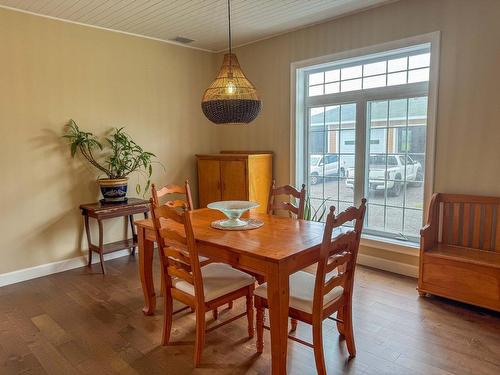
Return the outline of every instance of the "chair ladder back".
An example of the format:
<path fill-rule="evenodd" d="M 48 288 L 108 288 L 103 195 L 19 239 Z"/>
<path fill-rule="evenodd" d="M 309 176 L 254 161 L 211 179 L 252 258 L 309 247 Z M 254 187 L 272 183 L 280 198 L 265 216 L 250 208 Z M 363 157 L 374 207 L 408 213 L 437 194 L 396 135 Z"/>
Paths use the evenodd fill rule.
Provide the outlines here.
<path fill-rule="evenodd" d="M 479 249 L 484 250 L 500 252 L 500 198 L 445 194 L 439 194 L 440 202 L 439 208 L 441 220 L 440 227 L 441 231 L 440 242 L 449 245 Z"/>
<path fill-rule="evenodd" d="M 158 245 L 161 250 L 160 253 L 162 269 L 162 273 L 166 278 L 166 287 L 172 287 L 172 279 L 175 278 L 181 279 L 194 286 L 196 297 L 204 299 L 203 290 L 199 260 L 192 227 L 190 214 L 185 204 L 183 211 L 179 212 L 175 208 L 164 205 L 156 206 L 151 198 L 152 208 L 152 216 Z"/>
<path fill-rule="evenodd" d="M 174 199 L 168 200 L 163 204 L 172 208 L 177 208 L 182 207 L 186 205 L 188 210 L 192 210 L 194 209 L 189 181 L 187 178 L 185 181 L 184 187 L 177 185 L 173 184 L 169 184 L 157 190 L 155 184 L 152 184 L 151 188 L 152 192 L 152 196 L 155 206 L 160 206 L 160 198 L 169 195 L 184 195 L 186 200 L 180 199 Z"/>
<path fill-rule="evenodd" d="M 355 230 L 350 230 L 349 232 L 343 233 L 337 237 L 335 239 L 332 243 L 331 249 L 329 253 L 334 255 L 329 256 L 327 260 L 326 267 L 326 275 L 341 266 L 345 265 L 351 260 L 352 256 L 349 246 L 357 241 L 357 234 Z"/>
<path fill-rule="evenodd" d="M 301 190 L 299 191 L 290 185 L 286 185 L 278 187 L 275 186 L 275 180 L 273 180 L 270 190 L 268 204 L 267 213 L 273 215 L 278 210 L 283 210 L 295 214 L 298 219 L 304 219 L 305 200 L 306 196 L 305 184 L 303 184 Z M 285 195 L 289 197 L 289 201 L 286 202 L 282 201 L 277 201 L 277 197 Z M 290 202 L 291 198 L 292 197 L 298 200 L 298 205 L 294 205 L 294 204 Z"/>
<path fill-rule="evenodd" d="M 161 227 L 159 230 L 164 243 L 166 245 L 168 244 L 173 246 L 176 247 L 176 246 L 187 250 L 187 239 L 176 231 L 168 228 L 166 227 Z"/>
<path fill-rule="evenodd" d="M 330 243 L 330 247 L 329 254 L 333 254 L 328 257 L 325 266 L 325 277 L 323 291 L 323 295 L 325 295 L 338 286 L 342 286 L 345 290 L 349 274 L 354 265 L 352 261 L 354 254 L 354 249 L 357 239 L 357 235 L 354 230 L 350 230 L 334 238 Z M 338 271 L 329 277 L 329 273 L 333 273 L 334 269 Z"/>
<path fill-rule="evenodd" d="M 167 262 L 167 266 L 171 266 L 182 269 L 189 273 L 192 273 L 192 268 L 189 253 L 179 250 L 173 247 L 167 247 L 163 248 L 164 255 Z"/>
<path fill-rule="evenodd" d="M 348 276 L 347 272 L 339 272 L 339 273 L 325 281 L 323 289 L 323 295 L 327 294 L 336 287 L 340 286 L 345 288 L 345 285 L 347 280 L 347 276 Z"/>
<path fill-rule="evenodd" d="M 320 251 L 320 258 L 318 262 L 315 285 L 313 305 L 313 316 L 320 316 L 323 308 L 323 297 L 335 288 L 340 286 L 344 288 L 343 294 L 349 297 L 352 293 L 353 279 L 363 222 L 366 210 L 366 199 L 362 199 L 362 202 L 359 208 L 350 207 L 335 217 L 335 207 L 330 207 L 330 211 L 327 217 L 323 239 Z M 332 239 L 333 230 L 349 222 L 354 222 L 354 228 L 347 230 Z M 339 271 L 331 275 L 335 270 Z"/>

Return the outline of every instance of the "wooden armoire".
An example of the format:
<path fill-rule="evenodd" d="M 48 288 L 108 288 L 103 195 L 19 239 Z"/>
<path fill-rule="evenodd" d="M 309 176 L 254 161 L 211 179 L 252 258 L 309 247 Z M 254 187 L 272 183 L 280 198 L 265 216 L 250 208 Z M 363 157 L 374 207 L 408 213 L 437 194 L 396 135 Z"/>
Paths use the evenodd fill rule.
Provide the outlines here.
<path fill-rule="evenodd" d="M 219 154 L 207 154 L 197 155 L 199 202 L 199 207 L 205 207 L 209 203 L 224 200 L 247 200 L 254 201 L 260 204 L 259 208 L 255 211 L 262 212 L 266 212 L 269 191 L 272 181 L 272 152 L 255 152 L 223 151 Z"/>

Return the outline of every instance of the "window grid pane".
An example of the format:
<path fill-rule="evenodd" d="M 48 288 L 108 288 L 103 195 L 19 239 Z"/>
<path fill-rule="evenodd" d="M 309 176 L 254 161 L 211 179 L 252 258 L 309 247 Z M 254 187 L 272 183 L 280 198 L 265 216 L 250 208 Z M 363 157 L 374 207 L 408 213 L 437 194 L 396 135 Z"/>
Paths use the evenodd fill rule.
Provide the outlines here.
<path fill-rule="evenodd" d="M 429 81 L 430 69 L 430 53 L 427 52 L 395 58 L 388 57 L 382 60 L 359 65 L 327 70 L 323 72 L 317 72 L 308 74 L 308 96 L 317 96 L 352 91 L 373 89 L 381 87 L 400 85 Z"/>

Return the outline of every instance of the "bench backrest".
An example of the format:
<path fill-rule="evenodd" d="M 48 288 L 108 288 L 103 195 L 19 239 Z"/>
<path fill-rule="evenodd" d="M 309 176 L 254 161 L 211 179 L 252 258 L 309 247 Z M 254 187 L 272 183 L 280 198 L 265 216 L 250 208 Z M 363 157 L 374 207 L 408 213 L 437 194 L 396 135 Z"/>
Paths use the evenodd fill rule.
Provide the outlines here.
<path fill-rule="evenodd" d="M 468 195 L 462 195 L 435 193 L 431 201 L 431 205 L 429 209 L 429 222 L 436 223 L 439 225 L 438 242 L 445 244 L 500 252 L 500 198 Z"/>

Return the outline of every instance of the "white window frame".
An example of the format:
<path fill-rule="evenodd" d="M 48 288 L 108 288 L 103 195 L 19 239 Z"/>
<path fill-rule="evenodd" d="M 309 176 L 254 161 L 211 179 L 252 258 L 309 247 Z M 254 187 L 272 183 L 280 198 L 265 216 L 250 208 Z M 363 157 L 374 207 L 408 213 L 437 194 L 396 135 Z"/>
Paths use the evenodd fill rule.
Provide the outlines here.
<path fill-rule="evenodd" d="M 430 33 L 380 44 L 337 53 L 291 63 L 291 88 L 290 105 L 291 109 L 290 138 L 290 181 L 299 187 L 304 182 L 305 152 L 304 134 L 306 126 L 306 115 L 304 109 L 307 88 L 304 84 L 304 68 L 326 64 L 342 60 L 352 59 L 398 49 L 429 43 L 431 55 L 429 81 L 411 85 L 415 90 L 415 96 L 421 95 L 424 89 L 428 98 L 425 172 L 424 179 L 424 193 L 423 224 L 426 220 L 429 203 L 434 190 L 435 141 L 438 93 L 439 65 L 440 39 L 440 31 Z M 369 235 L 363 235 L 365 242 L 371 246 L 379 244 L 381 248 L 392 250 L 396 247 L 400 247 L 399 252 L 415 255 L 415 251 L 408 251 L 403 248 L 414 250 L 418 248 L 417 244 Z M 307 102 L 328 103 L 328 98 L 334 96 L 336 102 L 352 102 L 354 97 L 359 98 L 361 91 L 356 91 L 309 97 Z M 366 110 L 357 108 L 356 115 L 356 144 L 366 144 Z M 365 176 L 365 148 L 356 151 L 355 162 L 357 175 Z M 381 93 L 381 98 L 386 99 L 387 95 L 391 95 L 391 99 L 400 96 L 401 90 L 398 86 L 379 87 L 376 91 Z M 359 204 L 364 193 L 365 178 L 356 178 L 355 183 L 355 193 L 354 200 L 355 204 Z M 407 86 L 404 90 L 405 96 L 409 95 Z M 370 94 L 370 100 L 376 99 L 376 95 Z"/>

